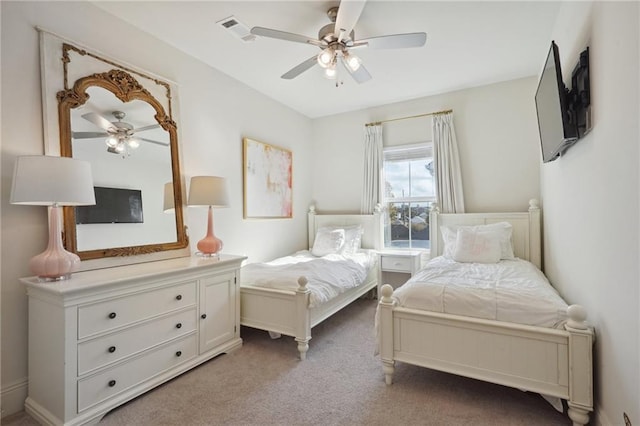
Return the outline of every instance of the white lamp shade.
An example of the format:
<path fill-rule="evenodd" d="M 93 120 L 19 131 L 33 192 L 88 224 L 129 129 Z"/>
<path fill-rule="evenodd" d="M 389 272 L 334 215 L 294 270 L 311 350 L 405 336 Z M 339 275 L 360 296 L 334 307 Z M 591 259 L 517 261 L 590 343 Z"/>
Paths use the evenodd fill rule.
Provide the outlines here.
<path fill-rule="evenodd" d="M 214 176 L 195 176 L 191 178 L 188 201 L 188 205 L 193 206 L 227 207 L 229 204 L 225 178 Z"/>
<path fill-rule="evenodd" d="M 175 208 L 174 193 L 173 182 L 169 182 L 164 185 L 163 211 L 166 213 L 174 212 Z"/>
<path fill-rule="evenodd" d="M 11 204 L 36 205 L 48 206 L 53 205 L 65 206 L 95 205 L 95 199 L 91 167 L 89 162 L 66 157 L 42 156 L 20 156 L 16 159 L 10 200 Z"/>

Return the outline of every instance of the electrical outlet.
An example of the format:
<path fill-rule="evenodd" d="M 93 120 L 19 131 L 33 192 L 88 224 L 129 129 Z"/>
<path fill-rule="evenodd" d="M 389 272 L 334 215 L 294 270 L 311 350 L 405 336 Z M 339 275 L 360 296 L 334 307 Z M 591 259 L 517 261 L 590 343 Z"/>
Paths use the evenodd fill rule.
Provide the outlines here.
<path fill-rule="evenodd" d="M 623 412 L 623 418 L 625 425 L 626 426 L 632 426 L 632 424 L 626 412 Z"/>

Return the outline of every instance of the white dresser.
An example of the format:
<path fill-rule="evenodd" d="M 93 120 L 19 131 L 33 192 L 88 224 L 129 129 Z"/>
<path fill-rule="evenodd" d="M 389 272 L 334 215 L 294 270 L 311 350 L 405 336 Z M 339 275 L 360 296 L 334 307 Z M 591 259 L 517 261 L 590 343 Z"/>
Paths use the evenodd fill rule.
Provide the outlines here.
<path fill-rule="evenodd" d="M 70 425 L 96 423 L 111 409 L 219 354 L 241 346 L 239 318 L 240 302 L 240 266 L 245 257 L 222 255 L 220 259 L 189 257 L 76 273 L 69 280 L 45 284 L 34 278 L 20 279 L 26 285 L 29 299 L 29 393 L 24 410 L 43 424 L 61 424 Z"/>

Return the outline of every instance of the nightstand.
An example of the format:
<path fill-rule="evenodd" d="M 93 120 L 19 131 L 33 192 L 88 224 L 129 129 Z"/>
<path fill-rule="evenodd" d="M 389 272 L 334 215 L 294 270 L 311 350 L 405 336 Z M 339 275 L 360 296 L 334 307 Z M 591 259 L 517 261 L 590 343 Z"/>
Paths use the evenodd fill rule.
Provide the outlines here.
<path fill-rule="evenodd" d="M 389 284 L 396 288 L 403 284 L 421 268 L 421 261 L 422 251 L 412 250 L 385 250 L 379 252 L 380 258 L 382 277 L 379 287 L 384 284 Z"/>

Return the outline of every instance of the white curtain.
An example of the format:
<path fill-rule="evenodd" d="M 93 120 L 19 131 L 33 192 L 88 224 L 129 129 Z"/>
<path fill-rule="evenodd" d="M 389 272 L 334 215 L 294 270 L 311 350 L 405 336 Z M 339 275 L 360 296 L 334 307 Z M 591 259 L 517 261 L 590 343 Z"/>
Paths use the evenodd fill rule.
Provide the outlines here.
<path fill-rule="evenodd" d="M 434 151 L 434 159 L 436 178 L 436 196 L 439 208 L 442 213 L 465 213 L 464 204 L 461 172 L 456 138 L 453 123 L 453 113 L 434 114 L 432 122 L 433 141 Z"/>
<path fill-rule="evenodd" d="M 377 204 L 381 202 L 381 178 L 383 163 L 383 152 L 382 125 L 370 125 L 365 127 L 365 131 L 364 146 L 365 150 L 364 165 L 364 175 L 363 190 L 361 204 L 361 214 L 372 214 Z"/>

